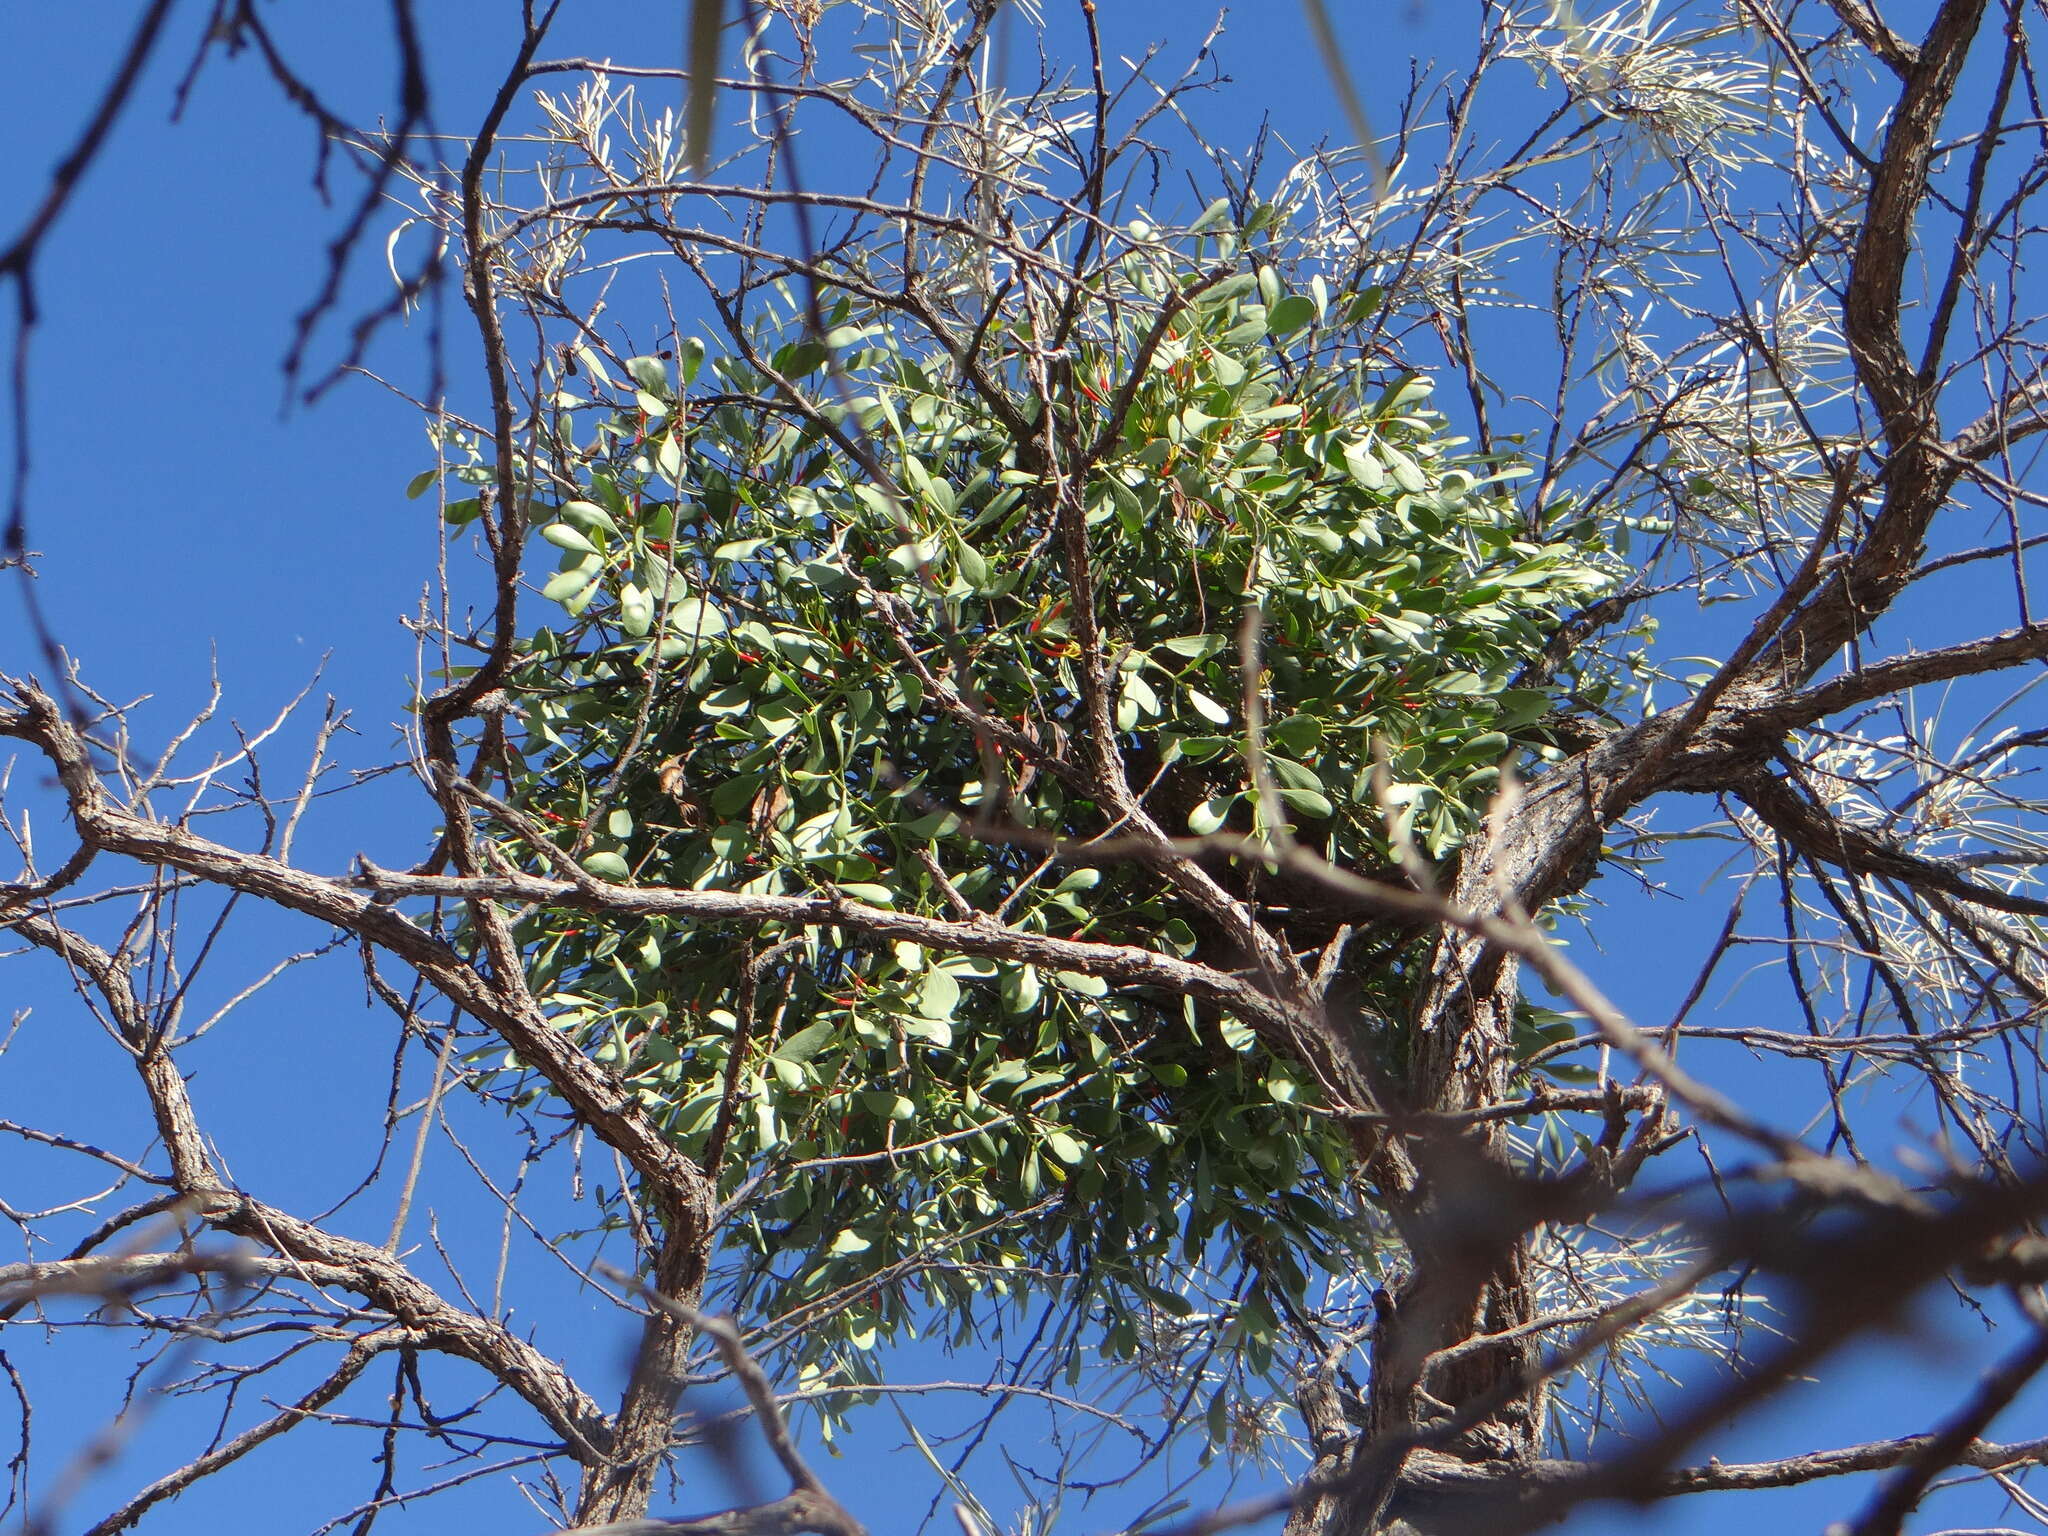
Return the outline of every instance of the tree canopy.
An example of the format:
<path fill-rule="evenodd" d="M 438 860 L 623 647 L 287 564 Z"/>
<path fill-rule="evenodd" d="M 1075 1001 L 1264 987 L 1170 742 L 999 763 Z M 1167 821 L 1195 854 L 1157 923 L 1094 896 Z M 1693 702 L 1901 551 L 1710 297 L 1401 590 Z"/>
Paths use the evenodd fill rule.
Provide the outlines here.
<path fill-rule="evenodd" d="M 9 1118 L 6 1135 L 113 1169 L 115 1188 L 21 1220 L 29 1261 L 0 1272 L 9 1317 L 75 1334 L 78 1294 L 127 1305 L 188 1388 L 223 1392 L 222 1430 L 94 1526 L 118 1531 L 329 1411 L 382 1432 L 378 1491 L 346 1517 L 362 1528 L 435 1482 L 433 1449 L 505 1451 L 558 1527 L 611 1532 L 858 1532 L 859 1482 L 817 1472 L 791 1436 L 815 1430 L 860 1469 L 897 1414 L 974 1534 L 1003 1526 L 985 1455 L 1020 1402 L 1060 1457 L 1025 1485 L 1046 1520 L 1070 1492 L 1143 1488 L 1132 1530 L 1170 1518 L 1176 1457 L 1261 1471 L 1272 1492 L 1223 1510 L 1204 1492 L 1181 1531 L 1285 1521 L 1290 1535 L 1535 1529 L 1595 1501 L 1786 1487 L 1859 1472 L 1857 1533 L 1896 1532 L 1949 1473 L 1986 1474 L 2024 1511 L 2043 1447 L 1984 1438 L 2048 1361 L 2037 1029 L 2044 978 L 2027 703 L 2048 643 L 2028 596 L 2033 441 L 2048 423 L 2027 265 L 2042 144 L 2026 7 L 1941 0 L 1913 40 L 1860 2 L 1624 5 L 1596 17 L 1489 2 L 1460 61 L 1371 92 L 1315 0 L 1304 11 L 1353 148 L 1218 144 L 1202 128 L 1228 35 L 1121 58 L 1089 2 L 1065 20 L 1023 0 L 696 1 L 681 64 L 551 56 L 559 6 L 526 6 L 490 108 L 445 156 L 408 7 L 393 8 L 404 112 L 379 129 L 337 117 L 254 6 L 221 7 L 200 47 L 251 54 L 365 179 L 292 347 L 295 378 L 329 326 L 344 378 L 412 321 L 431 352 L 426 466 L 392 466 L 443 537 L 400 763 L 414 791 L 408 867 L 313 868 L 293 840 L 345 763 L 331 715 L 294 791 L 263 784 L 263 736 L 214 744 L 209 711 L 161 747 L 75 668 L 13 678 L 0 727 L 29 761 L 5 801 L 24 866 L 0 919 L 101 1017 L 148 1107 L 154 1140 Z M 285 968 L 332 951 L 321 972 L 392 1019 L 396 1056 L 363 1187 L 328 1215 L 284 1199 L 212 1137 L 185 1074 Z M 2011 1333 L 2010 1354 L 1916 1435 L 1727 1463 L 1714 1436 L 1946 1286 Z M 250 907 L 294 913 L 322 938 L 193 1024 L 192 983 Z M 572 1353 L 559 1296 L 513 1322 L 542 1264 L 604 1300 L 639 1342 L 616 1390 Z M 702 1472 L 760 1433 L 790 1486 L 706 1518 Z M 1587 951 L 1659 889 L 1694 889 L 1641 976 Z M 98 143 L 90 130 L 0 267 L 22 296 L 22 389 L 40 242 Z M 457 1152 L 477 1183 L 429 1193 L 444 1286 L 406 1245 L 430 1144 Z M 393 297 L 343 324 L 340 296 L 385 235 Z M 491 1213 L 497 1248 L 450 1253 L 441 1209 Z M 1665 1012 L 1639 1021 L 1608 999 L 1602 966 Z M 963 1432 L 943 1403 L 965 1384 L 997 1401 Z M 1746 1007 L 1713 1006 L 1736 966 L 1760 955 Z M 60 809 L 77 844 L 55 859 L 30 829 Z M 970 1363 L 968 1384 L 920 1374 L 934 1349 Z M 751 1429 L 696 1407 L 729 1384 Z M 394 1214 L 376 1177 L 411 1147 Z M 161 47 L 157 6 L 130 53 Z"/>

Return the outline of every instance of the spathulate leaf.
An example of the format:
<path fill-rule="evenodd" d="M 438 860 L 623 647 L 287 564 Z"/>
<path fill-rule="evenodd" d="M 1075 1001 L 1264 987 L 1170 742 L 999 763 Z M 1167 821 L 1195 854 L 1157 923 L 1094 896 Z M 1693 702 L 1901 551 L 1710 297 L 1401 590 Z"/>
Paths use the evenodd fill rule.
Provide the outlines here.
<path fill-rule="evenodd" d="M 599 554 L 598 548 L 581 532 L 563 521 L 544 526 L 540 533 L 546 541 L 566 550 L 578 553 Z"/>
<path fill-rule="evenodd" d="M 652 356 L 635 356 L 627 359 L 625 365 L 628 372 L 641 391 L 660 400 L 671 393 L 667 369 L 662 360 Z"/>

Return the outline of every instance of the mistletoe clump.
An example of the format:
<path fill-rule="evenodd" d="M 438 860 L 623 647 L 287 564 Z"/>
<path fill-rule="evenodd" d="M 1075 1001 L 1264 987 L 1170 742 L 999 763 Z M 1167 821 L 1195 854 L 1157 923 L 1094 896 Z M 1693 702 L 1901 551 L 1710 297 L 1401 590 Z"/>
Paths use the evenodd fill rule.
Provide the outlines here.
<path fill-rule="evenodd" d="M 1073 600 L 1085 580 L 1113 666 L 1115 750 L 1131 789 L 1168 832 L 1218 841 L 1204 864 L 1305 948 L 1354 923 L 1341 996 L 1390 1053 L 1415 937 L 1295 889 L 1243 849 L 1281 830 L 1341 868 L 1372 872 L 1389 862 L 1389 812 L 1435 859 L 1454 859 L 1510 762 L 1533 763 L 1562 692 L 1596 704 L 1607 683 L 1543 656 L 1563 617 L 1612 586 L 1617 564 L 1586 526 L 1517 505 L 1514 462 L 1471 454 L 1432 405 L 1429 380 L 1368 366 L 1357 338 L 1379 294 L 1286 291 L 1273 266 L 1199 271 L 1151 249 L 1107 268 L 1093 309 L 1054 354 L 1027 313 L 992 318 L 970 369 L 925 342 L 896 314 L 841 295 L 821 336 L 794 301 L 709 364 L 697 344 L 619 361 L 580 348 L 556 398 L 554 467 L 530 472 L 538 534 L 562 553 L 543 590 L 564 618 L 530 636 L 516 685 L 528 722 L 510 796 L 590 870 L 618 882 L 775 894 L 833 891 L 885 908 L 1221 960 L 1217 937 L 1151 866 L 1114 857 L 1116 825 L 1070 765 L 1089 761 Z M 782 932 L 656 919 L 588 926 L 557 910 L 530 917 L 521 933 L 535 991 L 733 1191 L 752 1183 L 738 1267 L 778 1315 L 817 1311 L 803 1344 L 812 1361 L 894 1332 L 926 1306 L 953 1315 L 1066 1278 L 1089 1287 L 1115 1353 L 1201 1305 L 1201 1275 L 1248 1262 L 1258 1274 L 1221 1343 L 1255 1371 L 1270 1366 L 1275 1308 L 1370 1232 L 1342 1175 L 1349 1154 L 1304 1074 L 1227 1013 L 1013 961 L 868 942 L 831 927 Z M 1082 496 L 1082 550 L 1055 525 L 1060 495 Z M 1251 770 L 1247 701 L 1263 713 L 1263 778 Z M 533 850 L 507 838 L 505 857 L 545 873 Z"/>

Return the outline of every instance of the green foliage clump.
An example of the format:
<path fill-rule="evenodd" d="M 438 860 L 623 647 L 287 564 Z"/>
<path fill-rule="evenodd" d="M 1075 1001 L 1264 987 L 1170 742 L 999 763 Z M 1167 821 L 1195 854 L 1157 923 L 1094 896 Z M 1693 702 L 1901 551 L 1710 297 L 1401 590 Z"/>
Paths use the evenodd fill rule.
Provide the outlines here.
<path fill-rule="evenodd" d="M 1114 665 L 1117 745 L 1150 812 L 1176 834 L 1291 832 L 1340 866 L 1369 871 L 1387 863 L 1387 824 L 1370 785 L 1377 750 L 1404 823 L 1432 857 L 1453 858 L 1510 760 L 1538 750 L 1561 684 L 1518 686 L 1563 616 L 1611 587 L 1617 567 L 1585 526 L 1549 526 L 1506 492 L 1517 465 L 1470 454 L 1432 405 L 1429 380 L 1372 366 L 1358 341 L 1377 294 L 1285 291 L 1273 267 L 1201 269 L 1154 246 L 1109 266 L 1082 321 L 1044 374 L 1027 366 L 1039 338 L 1023 312 L 990 320 L 977 384 L 893 315 L 840 296 L 820 342 L 791 303 L 700 372 L 701 346 L 609 367 L 589 351 L 555 400 L 556 466 L 532 517 L 562 558 L 543 590 L 565 617 L 531 636 L 516 682 L 528 727 L 512 800 L 561 831 L 561 846 L 606 879 L 778 895 L 831 890 L 889 909 L 952 919 L 966 904 L 1015 928 L 1235 963 L 1152 868 L 1075 853 L 1073 843 L 1116 831 L 1077 784 L 980 735 L 947 701 L 959 698 L 1056 754 L 1085 759 L 1071 569 L 1054 516 L 1064 476 L 1078 475 L 1095 601 Z M 781 932 L 671 921 L 589 924 L 549 911 L 522 929 L 535 989 L 695 1154 L 720 1141 L 724 1190 L 758 1179 L 736 1257 L 770 1316 L 815 1308 L 804 1346 L 814 1357 L 890 1334 L 931 1304 L 955 1316 L 1069 1276 L 1127 1354 L 1165 1317 L 1206 1309 L 1203 1275 L 1254 1269 L 1222 1344 L 1255 1371 L 1270 1365 L 1274 1309 L 1317 1268 L 1358 1262 L 1362 1225 L 1342 1174 L 1350 1155 L 1296 1064 L 1274 1058 L 1236 1019 L 1092 978 L 820 931 Z M 1395 1014 L 1413 940 L 1369 927 L 1353 948 L 1347 995 L 1365 1018 Z M 1266 804 L 1249 774 L 1239 629 L 1256 603 L 1267 763 L 1276 797 Z M 1290 938 L 1320 944 L 1337 924 L 1251 866 L 1214 854 L 1217 877 L 1254 901 L 1287 907 Z"/>

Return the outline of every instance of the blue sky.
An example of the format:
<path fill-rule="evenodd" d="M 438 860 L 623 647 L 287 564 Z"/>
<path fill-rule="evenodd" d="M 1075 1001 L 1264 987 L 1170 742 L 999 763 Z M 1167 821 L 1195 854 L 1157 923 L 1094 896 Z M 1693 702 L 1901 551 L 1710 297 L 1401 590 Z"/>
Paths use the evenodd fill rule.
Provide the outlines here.
<path fill-rule="evenodd" d="M 212 62 L 175 127 L 167 110 L 206 7 L 185 5 L 169 47 L 41 258 L 42 323 L 34 360 L 30 540 L 51 625 L 93 686 L 112 698 L 155 697 L 135 716 L 145 738 L 191 714 L 215 672 L 236 718 L 262 721 L 310 684 L 356 711 L 345 761 L 364 766 L 395 760 L 415 651 L 399 619 L 416 608 L 435 561 L 431 503 L 405 501 L 404 484 L 432 459 L 415 409 L 370 382 L 350 382 L 314 406 L 285 409 L 278 366 L 346 202 L 324 207 L 308 184 L 315 142 L 246 57 Z M 363 1010 L 345 960 L 286 982 L 193 1055 L 196 1094 L 232 1168 L 281 1205 L 320 1204 L 345 1192 L 363 1163 L 351 1128 L 381 1105 L 390 1067 L 385 1029 Z M 10 153 L 0 165 L 0 232 L 38 194 L 139 5 L 15 5 L 0 22 L 11 69 Z M 1716 1448 L 1722 1459 L 1783 1454 L 1920 1427 L 1926 1400 L 1981 1349 L 1963 1325 L 1949 1322 L 1935 1344 L 1880 1344 Z M 0 1079 L 0 1115 L 87 1126 L 140 1148 L 139 1104 L 109 1103 L 104 1085 L 122 1066 L 49 971 L 17 966 L 11 1006 L 34 1008 Z M 1203 102 L 1203 126 L 1223 144 L 1247 141 L 1262 118 L 1299 147 L 1346 132 L 1292 0 L 1239 6 L 1219 50 L 1232 84 Z M 172 1534 L 250 1525 L 248 1499 L 263 1500 L 262 1528 L 305 1528 L 371 1481 L 369 1436 L 344 1464 L 315 1430 L 261 1454 L 233 1479 L 234 1504 L 196 1495 L 153 1513 L 143 1528 Z M 1623 1001 L 1657 1021 L 1706 942 L 1675 916 L 1682 902 L 1618 902 L 1599 917 L 1595 974 Z M 272 6 L 268 12 L 342 109 L 373 116 L 393 95 L 381 6 Z M 471 124 L 511 45 L 506 0 L 434 0 L 422 6 L 438 126 L 456 132 Z M 331 869 L 358 852 L 396 864 L 422 845 L 425 800 L 389 779 L 313 817 L 300 857 Z M 1852 1510 L 1859 1491 L 1846 1482 L 1786 1495 L 1740 1495 L 1628 1517 L 1586 1515 L 1571 1530 L 1717 1530 L 1734 1518 L 1809 1529 Z M 1468 11 L 1373 3 L 1334 7 L 1360 77 L 1380 80 L 1390 56 L 1461 56 Z M 894 1423 L 880 1409 L 827 1474 L 878 1532 L 923 1512 Z M 579 1 L 550 52 L 671 60 L 680 46 L 677 6 Z M 102 1337 L 58 1377 L 36 1362 L 44 1455 L 100 1423 L 127 1358 Z M 532 1320 L 547 1348 L 575 1348 L 593 1373 L 615 1375 L 629 1345 L 607 1311 L 536 1275 Z M 1102 5 L 1112 54 L 1158 39 L 1187 50 L 1211 14 L 1200 7 L 1144 1 Z M 80 1499 L 66 1528 L 172 1461 L 174 1405 Z M 242 917 L 218 966 L 223 995 L 279 951 L 319 940 L 281 920 Z M 83 1174 L 0 1147 L 0 1188 L 16 1207 L 80 1196 Z M 429 373 L 418 329 L 386 334 L 371 360 L 400 390 L 421 389 Z M 450 1176 L 440 1235 L 455 1249 L 495 1251 L 493 1215 L 465 1207 Z M 0 654 L 8 669 L 40 670 L 10 576 L 0 586 Z M 540 1529 L 542 1522 L 508 1493 L 488 1508 L 498 1530 Z M 341 312 L 384 297 L 375 257 L 358 270 Z M 1065 1531 L 1106 1529 L 1124 1505 L 1069 1512 Z M 458 387 L 472 360 L 458 324 L 447 357 Z M 1681 861 L 1665 878 L 1680 897 L 1708 878 Z M 1725 1071 L 1766 1100 L 1783 1091 L 1730 1061 Z M 718 1503 L 722 1490 L 697 1488 L 683 1508 Z M 389 1217 L 362 1206 L 363 1236 Z"/>

